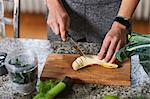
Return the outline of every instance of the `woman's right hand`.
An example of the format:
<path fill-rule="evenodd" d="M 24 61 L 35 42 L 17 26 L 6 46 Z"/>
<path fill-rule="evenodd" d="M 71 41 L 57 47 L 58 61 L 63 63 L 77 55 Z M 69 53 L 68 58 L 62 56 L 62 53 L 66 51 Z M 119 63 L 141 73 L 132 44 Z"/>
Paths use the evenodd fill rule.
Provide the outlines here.
<path fill-rule="evenodd" d="M 70 23 L 70 18 L 67 12 L 63 6 L 60 0 L 47 0 L 47 4 L 49 11 L 48 20 L 47 18 L 47 23 L 51 28 L 56 35 L 60 35 L 61 38 L 64 42 L 66 39 L 66 33 L 69 29 Z"/>

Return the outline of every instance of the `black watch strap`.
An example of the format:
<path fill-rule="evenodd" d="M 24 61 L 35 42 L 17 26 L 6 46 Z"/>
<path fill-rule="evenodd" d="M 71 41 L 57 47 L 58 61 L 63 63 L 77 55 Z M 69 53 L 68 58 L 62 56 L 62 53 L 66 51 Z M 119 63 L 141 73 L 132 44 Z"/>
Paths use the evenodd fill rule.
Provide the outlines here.
<path fill-rule="evenodd" d="M 114 21 L 118 22 L 123 25 L 126 26 L 127 29 L 129 29 L 130 25 L 131 25 L 129 21 L 130 20 L 128 20 L 123 17 L 117 16 Z"/>

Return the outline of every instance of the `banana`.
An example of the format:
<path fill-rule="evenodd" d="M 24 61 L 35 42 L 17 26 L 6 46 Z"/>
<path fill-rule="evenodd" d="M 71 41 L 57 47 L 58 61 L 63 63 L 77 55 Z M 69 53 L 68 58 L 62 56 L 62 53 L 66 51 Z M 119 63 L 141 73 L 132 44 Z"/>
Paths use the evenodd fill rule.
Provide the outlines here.
<path fill-rule="evenodd" d="M 106 68 L 118 68 L 118 65 L 116 64 L 107 63 L 102 60 L 99 60 L 97 55 L 84 55 L 86 56 L 81 56 L 76 59 L 72 64 L 72 68 L 75 70 L 77 70 L 90 65 L 95 64 L 102 66 Z"/>

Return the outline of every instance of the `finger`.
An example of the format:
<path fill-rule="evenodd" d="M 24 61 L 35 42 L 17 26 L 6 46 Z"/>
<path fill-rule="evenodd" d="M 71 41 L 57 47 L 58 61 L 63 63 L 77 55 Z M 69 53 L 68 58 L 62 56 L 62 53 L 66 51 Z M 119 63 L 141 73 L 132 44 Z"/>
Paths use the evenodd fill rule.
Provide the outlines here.
<path fill-rule="evenodd" d="M 111 39 L 111 43 L 107 52 L 105 59 L 104 58 L 105 62 L 111 61 L 110 60 L 115 51 L 118 41 L 117 37 L 116 39 L 115 37 L 112 41 Z"/>
<path fill-rule="evenodd" d="M 65 23 L 66 22 L 60 21 L 59 25 L 60 27 L 59 26 L 60 30 L 61 38 L 64 42 L 66 40 L 65 36 L 66 30 L 65 26 L 66 28 Z"/>
<path fill-rule="evenodd" d="M 48 14 L 47 24 L 51 27 L 51 21 L 49 16 Z"/>
<path fill-rule="evenodd" d="M 49 27 L 50 26 L 53 32 L 54 32 L 54 28 L 52 24 L 53 23 L 50 17 L 50 15 L 48 15 L 47 23 Z"/>
<path fill-rule="evenodd" d="M 64 41 L 66 41 L 65 34 L 66 32 L 64 28 L 62 28 L 60 29 L 61 33 L 61 39 Z"/>
<path fill-rule="evenodd" d="M 115 62 L 116 58 L 116 56 L 117 50 L 118 52 L 121 47 L 121 42 L 120 40 L 117 46 L 114 54 L 113 55 L 113 56 L 109 62 L 111 63 Z"/>
<path fill-rule="evenodd" d="M 98 53 L 98 58 L 101 60 L 104 56 L 104 55 L 108 48 L 110 44 L 110 40 L 109 37 L 106 36 L 104 40 L 99 54 Z"/>
<path fill-rule="evenodd" d="M 57 35 L 59 35 L 59 27 L 58 23 L 54 22 L 53 24 L 52 22 L 52 26 L 54 30 L 53 32 Z"/>
<path fill-rule="evenodd" d="M 55 30 L 53 25 L 51 23 L 50 26 L 53 32 L 55 33 Z"/>
<path fill-rule="evenodd" d="M 53 23 L 51 21 L 47 20 L 47 22 L 48 26 L 52 29 L 53 32 L 53 28 L 51 23 Z"/>
<path fill-rule="evenodd" d="M 59 33 L 58 23 L 57 25 L 56 23 L 49 21 L 47 21 L 47 23 L 55 34 L 58 35 Z"/>
<path fill-rule="evenodd" d="M 48 26 L 52 27 L 51 26 L 51 23 L 48 19 L 47 22 Z"/>

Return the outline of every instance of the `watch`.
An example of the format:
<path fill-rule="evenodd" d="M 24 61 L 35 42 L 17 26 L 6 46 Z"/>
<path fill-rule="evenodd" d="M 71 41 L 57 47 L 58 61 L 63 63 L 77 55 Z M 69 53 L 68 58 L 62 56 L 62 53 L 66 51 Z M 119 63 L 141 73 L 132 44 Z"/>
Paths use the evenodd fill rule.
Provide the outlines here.
<path fill-rule="evenodd" d="M 118 22 L 123 25 L 124 25 L 128 30 L 131 25 L 129 19 L 126 18 L 121 16 L 116 16 L 115 20 L 114 21 Z"/>

